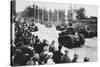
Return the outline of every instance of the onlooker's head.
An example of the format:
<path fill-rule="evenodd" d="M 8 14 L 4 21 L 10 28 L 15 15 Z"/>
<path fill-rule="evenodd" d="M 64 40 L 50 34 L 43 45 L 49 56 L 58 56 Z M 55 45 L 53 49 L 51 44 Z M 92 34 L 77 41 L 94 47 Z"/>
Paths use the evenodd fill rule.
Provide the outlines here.
<path fill-rule="evenodd" d="M 33 59 L 34 61 L 38 61 L 39 59 L 40 58 L 38 53 L 35 53 Z"/>
<path fill-rule="evenodd" d="M 74 58 L 77 59 L 78 59 L 78 54 L 74 54 Z"/>
<path fill-rule="evenodd" d="M 52 42 L 53 46 L 55 43 L 54 39 Z"/>
<path fill-rule="evenodd" d="M 88 62 L 89 60 L 88 56 L 87 58 L 86 56 L 84 59 L 84 62 Z"/>
<path fill-rule="evenodd" d="M 21 48 L 23 45 L 23 43 L 21 42 L 19 42 L 15 45 L 19 48 Z"/>
<path fill-rule="evenodd" d="M 35 36 L 36 40 L 38 37 L 39 36 Z"/>
<path fill-rule="evenodd" d="M 32 39 L 33 38 L 36 36 L 32 35 Z"/>
<path fill-rule="evenodd" d="M 47 64 L 55 64 L 52 59 L 48 59 L 47 62 Z"/>
<path fill-rule="evenodd" d="M 52 58 L 53 57 L 53 53 L 51 52 L 48 53 L 48 58 Z"/>
<path fill-rule="evenodd" d="M 38 44 L 42 43 L 41 42 L 40 39 L 37 39 L 36 42 Z"/>
<path fill-rule="evenodd" d="M 15 54 L 20 54 L 22 52 L 21 49 L 16 49 Z"/>
<path fill-rule="evenodd" d="M 43 39 L 43 43 L 46 43 L 47 40 L 45 39 Z"/>
<path fill-rule="evenodd" d="M 46 46 L 50 45 L 49 44 L 49 41 L 46 41 Z"/>

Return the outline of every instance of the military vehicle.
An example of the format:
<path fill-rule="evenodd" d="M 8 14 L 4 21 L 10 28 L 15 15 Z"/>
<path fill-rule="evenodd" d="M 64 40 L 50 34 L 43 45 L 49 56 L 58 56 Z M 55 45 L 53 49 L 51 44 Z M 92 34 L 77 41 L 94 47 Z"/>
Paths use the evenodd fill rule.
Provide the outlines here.
<path fill-rule="evenodd" d="M 60 25 L 56 27 L 56 30 L 61 31 L 65 30 L 65 26 L 64 25 Z"/>
<path fill-rule="evenodd" d="M 63 46 L 71 49 L 71 48 L 80 47 L 83 45 L 84 45 L 85 41 L 85 38 L 83 34 L 77 34 L 79 33 L 75 32 L 75 29 L 71 26 L 66 29 L 68 30 L 63 31 L 60 33 L 59 34 L 58 40 L 59 44 Z"/>
<path fill-rule="evenodd" d="M 91 30 L 81 29 L 77 32 L 84 35 L 86 37 L 84 38 L 89 38 L 96 37 L 97 36 L 97 32 L 93 30 Z"/>

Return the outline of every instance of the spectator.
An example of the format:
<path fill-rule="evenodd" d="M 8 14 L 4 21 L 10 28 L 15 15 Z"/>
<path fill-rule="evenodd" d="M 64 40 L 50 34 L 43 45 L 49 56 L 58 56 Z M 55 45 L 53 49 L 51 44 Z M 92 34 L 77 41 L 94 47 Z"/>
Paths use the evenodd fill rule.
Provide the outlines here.
<path fill-rule="evenodd" d="M 61 47 L 59 45 L 58 50 L 54 51 L 53 54 L 53 61 L 58 64 L 59 63 L 61 63 L 61 55 L 62 57 L 63 53 L 61 53 Z"/>
<path fill-rule="evenodd" d="M 89 62 L 89 58 L 85 57 L 84 60 L 84 62 Z"/>
<path fill-rule="evenodd" d="M 48 45 L 46 43 L 47 40 L 45 38 L 41 44 L 42 51 L 44 47 L 44 46 Z"/>
<path fill-rule="evenodd" d="M 71 61 L 68 55 L 69 51 L 67 50 L 65 50 L 65 54 L 63 56 L 62 54 L 61 61 L 63 63 L 71 63 Z"/>
<path fill-rule="evenodd" d="M 78 59 L 78 55 L 76 54 L 74 54 L 74 58 L 73 58 L 72 62 L 78 62 L 77 59 Z"/>
<path fill-rule="evenodd" d="M 55 41 L 51 41 L 53 42 L 49 45 L 49 50 L 50 52 L 54 52 L 55 50 L 55 45 L 54 47 Z"/>
<path fill-rule="evenodd" d="M 41 64 L 45 64 L 47 62 L 48 56 L 47 56 L 49 52 L 48 51 L 44 51 L 40 54 L 40 58 Z"/>
<path fill-rule="evenodd" d="M 18 42 L 17 44 L 16 42 L 16 47 L 20 49 L 23 45 L 23 43 L 22 42 Z"/>
<path fill-rule="evenodd" d="M 43 46 L 43 51 L 49 51 L 49 42 L 47 40 L 44 47 Z"/>
<path fill-rule="evenodd" d="M 24 47 L 23 45 L 21 49 L 23 54 L 29 54 L 29 57 L 32 57 L 33 55 L 34 48 L 31 47 L 27 45 L 24 45 Z"/>
<path fill-rule="evenodd" d="M 47 59 L 52 59 L 53 55 L 53 53 L 52 52 L 48 52 L 47 57 L 49 58 Z"/>
<path fill-rule="evenodd" d="M 25 65 L 35 65 L 34 61 L 31 59 L 25 63 L 27 64 Z"/>
<path fill-rule="evenodd" d="M 52 59 L 48 59 L 46 64 L 50 64 L 48 65 L 52 64 L 56 64 L 55 63 Z"/>
<path fill-rule="evenodd" d="M 41 51 L 41 47 L 42 49 L 41 44 L 41 43 L 39 39 L 38 38 L 37 43 L 34 44 L 34 48 L 37 54 L 38 52 L 40 55 Z"/>
<path fill-rule="evenodd" d="M 15 62 L 14 65 L 25 65 L 26 63 L 29 59 L 29 54 L 23 54 L 20 52 L 19 54 L 19 51 L 17 55 L 15 55 L 14 62 Z"/>

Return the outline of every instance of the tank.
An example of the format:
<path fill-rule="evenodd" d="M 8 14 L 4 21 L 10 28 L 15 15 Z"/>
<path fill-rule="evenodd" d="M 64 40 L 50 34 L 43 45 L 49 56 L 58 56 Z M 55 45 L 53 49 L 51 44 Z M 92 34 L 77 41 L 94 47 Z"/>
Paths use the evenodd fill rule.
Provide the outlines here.
<path fill-rule="evenodd" d="M 61 27 L 60 25 L 56 27 L 56 30 L 61 31 L 65 30 L 65 26 L 62 25 Z"/>
<path fill-rule="evenodd" d="M 83 34 L 74 34 L 76 33 L 74 29 L 75 28 L 68 28 L 67 31 L 64 31 L 60 33 L 59 34 L 58 40 L 59 44 L 65 47 L 69 48 L 82 47 L 80 46 L 84 45 L 85 41 L 85 38 Z"/>
<path fill-rule="evenodd" d="M 96 32 L 92 30 L 87 31 L 89 30 L 80 30 L 79 33 L 84 35 L 86 39 L 87 38 L 91 38 L 96 36 Z"/>

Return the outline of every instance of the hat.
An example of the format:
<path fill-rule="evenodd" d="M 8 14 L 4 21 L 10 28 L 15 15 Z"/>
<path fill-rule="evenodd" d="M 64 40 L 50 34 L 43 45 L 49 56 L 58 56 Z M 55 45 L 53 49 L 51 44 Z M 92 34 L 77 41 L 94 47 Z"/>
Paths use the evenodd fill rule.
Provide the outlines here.
<path fill-rule="evenodd" d="M 54 64 L 53 60 L 52 59 L 48 59 L 47 62 L 47 64 Z"/>
<path fill-rule="evenodd" d="M 48 56 L 52 56 L 51 57 L 54 55 L 52 54 L 54 53 L 50 52 L 49 51 Z"/>
<path fill-rule="evenodd" d="M 46 51 L 45 50 L 44 54 L 48 54 L 50 52 Z"/>

